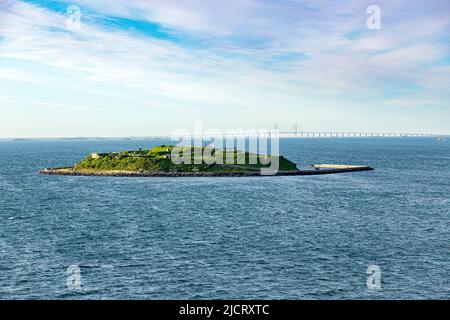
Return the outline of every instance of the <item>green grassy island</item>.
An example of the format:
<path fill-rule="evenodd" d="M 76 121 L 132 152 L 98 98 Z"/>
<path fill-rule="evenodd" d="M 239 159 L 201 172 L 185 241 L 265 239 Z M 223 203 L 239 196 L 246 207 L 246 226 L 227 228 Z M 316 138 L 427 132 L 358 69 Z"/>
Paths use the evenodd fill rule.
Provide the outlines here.
<path fill-rule="evenodd" d="M 181 172 L 224 172 L 235 171 L 258 171 L 263 167 L 268 167 L 271 165 L 265 165 L 261 163 L 261 155 L 246 153 L 231 149 L 230 153 L 233 157 L 231 161 L 227 161 L 225 152 L 221 152 L 222 164 L 213 163 L 215 154 L 219 150 L 211 149 L 211 157 L 204 156 L 206 147 L 194 147 L 186 148 L 181 151 L 181 156 L 186 152 L 190 153 L 190 161 L 186 164 L 175 164 L 171 156 L 174 147 L 162 145 L 148 150 L 127 151 L 116 153 L 95 153 L 90 155 L 80 162 L 75 165 L 75 170 L 99 170 L 142 171 Z M 296 165 L 280 155 L 280 170 L 297 170 Z M 255 164 L 250 164 L 250 158 L 252 156 L 256 159 Z M 238 164 L 238 157 L 240 156 L 245 160 Z"/>
<path fill-rule="evenodd" d="M 271 163 L 278 162 L 276 172 L 270 175 L 299 175 L 332 173 L 350 171 L 360 171 L 366 167 L 352 166 L 329 167 L 330 165 L 322 165 L 325 169 L 318 167 L 312 170 L 299 170 L 295 164 L 282 156 L 273 157 L 236 150 L 225 150 L 208 147 L 178 147 L 162 145 L 148 150 L 140 150 L 105 153 L 93 153 L 71 167 L 53 168 L 47 168 L 41 171 L 42 174 L 53 175 L 117 176 L 249 176 L 264 175 L 261 171 L 271 169 Z"/>

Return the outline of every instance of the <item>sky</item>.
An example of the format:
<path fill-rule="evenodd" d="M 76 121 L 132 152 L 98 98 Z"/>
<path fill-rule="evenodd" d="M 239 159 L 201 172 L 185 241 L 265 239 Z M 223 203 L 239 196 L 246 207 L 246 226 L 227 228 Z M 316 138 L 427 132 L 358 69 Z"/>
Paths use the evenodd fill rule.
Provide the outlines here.
<path fill-rule="evenodd" d="M 345 0 L 341 1 L 323 0 L 154 0 L 139 1 L 101 0 L 94 1 L 32 0 L 28 1 L 0 0 L 0 137 L 108 137 L 165 135 L 181 128 L 192 129 L 195 121 L 201 121 L 204 129 L 270 129 L 276 124 L 283 130 L 292 129 L 295 122 L 301 130 L 318 131 L 350 131 L 450 133 L 450 0 Z M 373 12 L 366 12 L 372 4 L 380 9 L 380 28 L 369 27 Z"/>

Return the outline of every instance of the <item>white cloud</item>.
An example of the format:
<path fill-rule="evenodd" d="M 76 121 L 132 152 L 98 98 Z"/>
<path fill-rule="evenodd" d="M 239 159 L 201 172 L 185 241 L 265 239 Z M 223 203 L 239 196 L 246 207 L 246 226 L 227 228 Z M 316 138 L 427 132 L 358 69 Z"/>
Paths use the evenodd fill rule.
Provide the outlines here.
<path fill-rule="evenodd" d="M 411 65 L 421 63 L 428 63 L 440 59 L 445 58 L 447 52 L 436 46 L 418 45 L 416 46 L 415 45 L 407 47 L 390 51 L 382 54 L 376 55 L 370 58 L 371 62 L 375 65 L 377 65 L 383 68 L 385 67 L 396 68 L 400 69 L 402 67 L 411 67 Z"/>
<path fill-rule="evenodd" d="M 165 41 L 124 30 L 113 29 L 92 23 L 84 23 L 78 32 L 67 32 L 63 15 L 19 1 L 10 1 L 10 5 L 0 9 L 0 79 L 47 85 L 62 91 L 78 91 L 101 98 L 105 104 L 126 101 L 142 106 L 163 106 L 177 111 L 201 109 L 212 114 L 225 107 L 244 117 L 259 111 L 265 112 L 267 121 L 273 121 L 271 113 L 302 114 L 319 108 L 338 111 L 350 107 L 366 108 L 357 104 L 365 98 L 375 100 L 380 104 L 408 106 L 408 99 L 384 99 L 383 92 L 392 84 L 422 88 L 421 99 L 437 105 L 448 105 L 449 90 L 437 90 L 448 83 L 447 67 L 428 67 L 434 62 L 449 56 L 448 43 L 442 42 L 442 37 L 449 25 L 444 16 L 432 21 L 428 16 L 422 20 L 431 22 L 423 28 L 411 28 L 417 20 L 405 19 L 403 11 L 398 15 L 404 21 L 395 21 L 394 17 L 398 6 L 382 5 L 382 12 L 387 16 L 380 33 L 365 30 L 365 5 L 359 1 L 336 2 L 332 1 L 259 1 L 95 1 L 79 0 L 78 4 L 102 14 L 145 20 L 162 24 L 170 32 L 179 37 L 188 36 L 199 41 L 200 46 L 193 48 L 181 42 Z M 30 65 L 39 66 L 33 70 Z M 59 102 L 49 102 L 57 106 Z"/>

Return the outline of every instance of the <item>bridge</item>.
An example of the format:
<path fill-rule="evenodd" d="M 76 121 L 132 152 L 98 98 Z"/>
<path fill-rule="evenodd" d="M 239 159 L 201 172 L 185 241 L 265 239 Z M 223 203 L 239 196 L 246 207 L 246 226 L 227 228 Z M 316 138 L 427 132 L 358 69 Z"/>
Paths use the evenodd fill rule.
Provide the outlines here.
<path fill-rule="evenodd" d="M 291 130 L 284 131 L 280 130 L 280 135 L 285 136 L 291 137 L 308 138 L 320 138 L 343 137 L 439 137 L 443 135 L 437 135 L 425 133 L 419 133 L 397 132 L 376 132 L 352 131 L 354 132 L 346 131 L 307 131 L 299 129 L 298 123 L 293 123 Z M 274 129 L 280 129 L 277 123 L 274 124 Z"/>
<path fill-rule="evenodd" d="M 207 134 L 202 134 L 186 135 L 186 137 L 211 138 L 215 137 L 217 138 L 222 137 L 239 138 L 262 137 L 260 136 L 268 137 L 274 134 L 278 134 L 279 137 L 284 138 L 358 138 L 381 137 L 432 137 L 443 141 L 449 139 L 450 135 L 446 134 L 435 134 L 411 132 L 386 132 L 364 131 L 310 131 L 299 129 L 298 123 L 293 123 L 292 129 L 282 130 L 276 122 L 271 130 L 226 130 L 226 132 L 219 132 L 211 135 Z"/>
<path fill-rule="evenodd" d="M 438 136 L 433 134 L 421 133 L 405 133 L 383 132 L 356 132 L 318 131 L 280 131 L 280 135 L 284 136 L 288 136 L 302 138 L 320 138 L 343 137 L 429 137 Z"/>
<path fill-rule="evenodd" d="M 213 138 L 245 138 L 268 137 L 272 136 L 275 134 L 282 138 L 359 138 L 382 137 L 433 137 L 445 140 L 450 136 L 424 133 L 404 133 L 382 132 L 346 132 L 338 131 L 340 132 L 330 131 L 284 131 L 262 130 L 256 131 L 230 131 L 226 133 L 219 133 L 211 135 L 206 134 L 194 135 L 187 135 L 184 137 L 199 138 L 204 138 L 208 139 Z M 167 137 L 165 138 L 169 139 L 172 137 Z"/>

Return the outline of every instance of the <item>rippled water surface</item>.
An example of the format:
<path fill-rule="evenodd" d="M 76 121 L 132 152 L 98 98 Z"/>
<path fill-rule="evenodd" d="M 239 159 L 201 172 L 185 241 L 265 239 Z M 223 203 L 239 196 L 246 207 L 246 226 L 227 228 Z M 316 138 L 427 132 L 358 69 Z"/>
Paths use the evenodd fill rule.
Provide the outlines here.
<path fill-rule="evenodd" d="M 430 138 L 348 139 L 288 139 L 280 141 L 282 154 L 301 165 L 321 163 L 367 164 L 375 167 L 376 171 L 320 176 L 214 178 L 118 178 L 42 176 L 37 172 L 44 167 L 71 165 L 92 151 L 117 151 L 134 148 L 147 148 L 169 141 L 153 140 L 129 141 L 93 140 L 75 141 L 0 141 L 0 299 L 115 299 L 225 299 L 234 298 L 313 299 L 450 298 L 450 142 L 440 142 Z M 368 266 L 373 264 L 381 268 L 381 290 L 369 290 L 366 285 Z M 81 290 L 67 289 L 67 268 L 77 264 L 81 271 Z"/>

